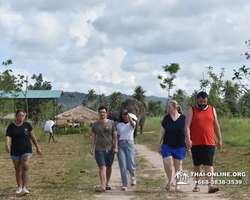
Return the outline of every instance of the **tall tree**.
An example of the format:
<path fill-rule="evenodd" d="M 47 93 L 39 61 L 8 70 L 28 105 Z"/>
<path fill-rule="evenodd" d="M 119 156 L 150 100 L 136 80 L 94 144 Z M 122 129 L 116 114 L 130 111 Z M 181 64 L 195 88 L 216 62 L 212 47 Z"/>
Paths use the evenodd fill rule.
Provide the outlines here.
<path fill-rule="evenodd" d="M 177 91 L 173 94 L 172 99 L 176 100 L 182 108 L 184 110 L 186 110 L 186 106 L 185 103 L 187 98 L 187 94 L 185 90 L 179 89 L 177 90 L 175 90 Z"/>
<path fill-rule="evenodd" d="M 71 101 L 71 106 L 74 102 L 74 98 L 76 97 L 74 93 L 70 93 L 69 92 L 68 97 Z"/>
<path fill-rule="evenodd" d="M 66 104 L 60 103 L 57 105 L 57 109 L 59 112 L 60 113 L 64 112 L 66 106 L 64 105 Z"/>
<path fill-rule="evenodd" d="M 147 115 L 152 116 L 160 116 L 164 114 L 164 111 L 162 107 L 162 103 L 159 99 L 159 101 L 155 101 L 151 100 L 148 105 L 147 114 Z"/>
<path fill-rule="evenodd" d="M 145 96 L 146 98 L 145 93 L 147 91 L 143 90 L 142 86 L 138 85 L 139 86 L 136 86 L 134 90 L 134 94 L 131 96 L 141 102 L 146 102 Z"/>
<path fill-rule="evenodd" d="M 158 79 L 162 80 L 162 83 L 161 81 L 160 85 L 163 90 L 167 90 L 168 94 L 168 102 L 169 100 L 170 94 L 170 90 L 175 86 L 173 82 L 176 77 L 176 73 L 180 70 L 179 64 L 177 63 L 172 63 L 169 65 L 162 66 L 163 70 L 167 73 L 167 78 L 163 78 L 163 76 L 162 75 L 158 75 Z"/>
<path fill-rule="evenodd" d="M 121 105 L 123 97 L 121 92 L 113 92 L 109 98 L 109 109 L 113 111 L 117 111 L 118 109 Z"/>
<path fill-rule="evenodd" d="M 86 100 L 88 104 L 89 102 L 91 106 L 92 105 L 94 101 L 97 97 L 97 94 L 96 94 L 94 89 L 90 89 L 89 91 L 88 89 L 88 94 L 86 96 Z"/>
<path fill-rule="evenodd" d="M 108 107 L 108 101 L 105 95 L 106 94 L 100 94 L 102 95 L 98 95 L 97 101 L 96 104 L 96 108 L 97 108 L 103 105 L 104 106 Z"/>

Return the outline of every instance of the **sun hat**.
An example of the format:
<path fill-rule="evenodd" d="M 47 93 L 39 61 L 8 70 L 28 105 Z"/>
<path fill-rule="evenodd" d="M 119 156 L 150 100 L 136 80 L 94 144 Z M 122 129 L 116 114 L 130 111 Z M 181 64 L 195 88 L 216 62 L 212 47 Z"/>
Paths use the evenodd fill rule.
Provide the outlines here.
<path fill-rule="evenodd" d="M 129 116 L 133 119 L 137 121 L 137 118 L 134 114 L 130 113 L 129 112 Z"/>

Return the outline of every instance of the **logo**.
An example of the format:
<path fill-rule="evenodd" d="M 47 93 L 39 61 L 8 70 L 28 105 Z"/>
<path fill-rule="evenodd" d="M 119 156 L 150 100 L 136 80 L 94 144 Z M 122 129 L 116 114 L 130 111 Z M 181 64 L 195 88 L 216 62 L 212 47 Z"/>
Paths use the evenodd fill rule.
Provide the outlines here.
<path fill-rule="evenodd" d="M 190 183 L 187 183 L 189 176 L 187 173 L 181 171 L 177 171 L 175 174 L 175 179 L 177 179 L 178 183 L 177 181 L 177 185 L 187 185 Z"/>
<path fill-rule="evenodd" d="M 28 129 L 29 128 L 25 128 L 24 131 L 25 131 L 25 135 L 28 135 L 29 134 Z"/>

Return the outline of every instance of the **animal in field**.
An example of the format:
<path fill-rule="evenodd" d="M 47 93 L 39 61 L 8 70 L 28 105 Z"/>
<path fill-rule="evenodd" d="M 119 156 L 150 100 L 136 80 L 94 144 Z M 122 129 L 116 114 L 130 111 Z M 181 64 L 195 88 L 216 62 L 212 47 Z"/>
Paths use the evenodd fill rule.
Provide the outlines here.
<path fill-rule="evenodd" d="M 90 133 L 85 133 L 84 136 L 85 139 L 91 139 L 92 134 Z"/>

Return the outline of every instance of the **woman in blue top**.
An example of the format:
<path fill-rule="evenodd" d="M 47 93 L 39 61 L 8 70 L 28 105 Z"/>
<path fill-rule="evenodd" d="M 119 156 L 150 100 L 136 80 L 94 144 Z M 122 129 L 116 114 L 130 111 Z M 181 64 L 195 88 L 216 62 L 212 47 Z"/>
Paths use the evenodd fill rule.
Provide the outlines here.
<path fill-rule="evenodd" d="M 182 162 L 185 157 L 186 152 L 185 135 L 185 119 L 186 117 L 182 114 L 182 110 L 176 101 L 170 101 L 167 106 L 168 114 L 164 118 L 162 122 L 162 126 L 159 134 L 158 145 L 158 152 L 162 155 L 165 172 L 168 178 L 168 181 L 165 187 L 166 191 L 171 189 L 172 175 L 172 166 L 174 166 L 175 173 L 182 171 Z M 176 178 L 176 183 L 175 190 L 180 191 L 178 184 L 179 180 L 180 179 Z"/>

